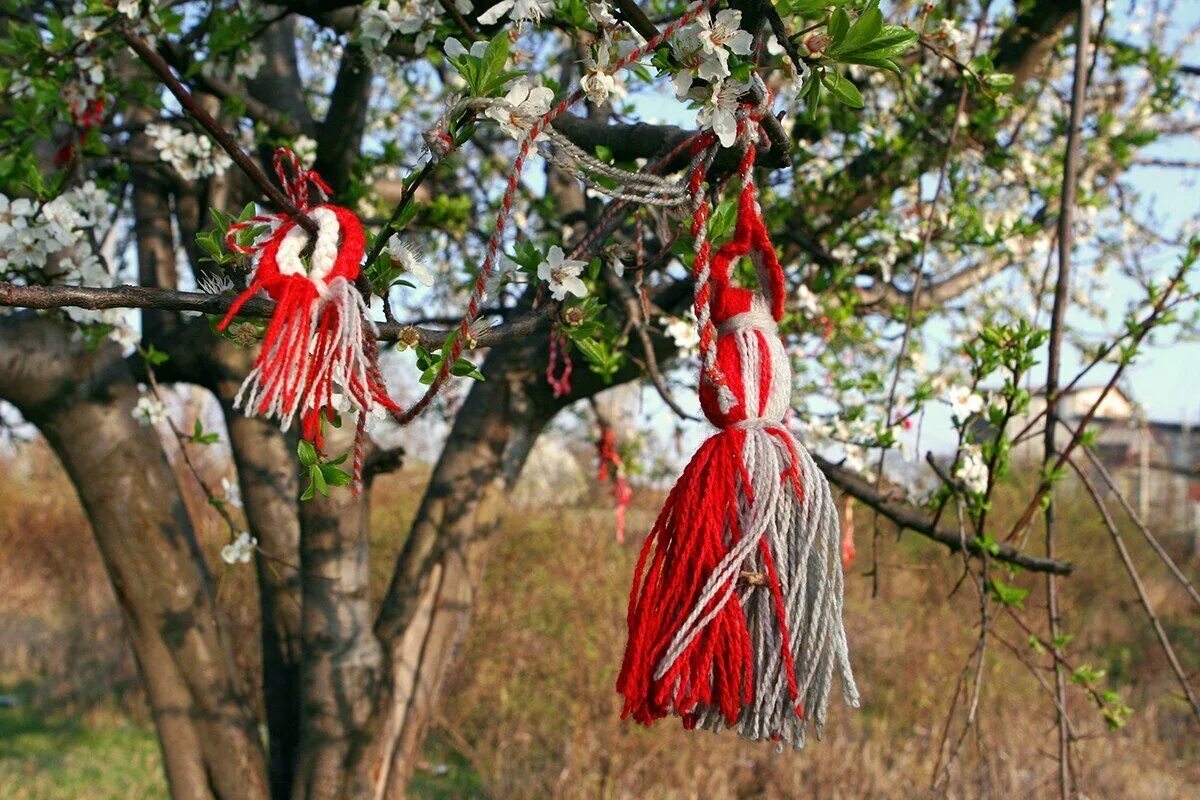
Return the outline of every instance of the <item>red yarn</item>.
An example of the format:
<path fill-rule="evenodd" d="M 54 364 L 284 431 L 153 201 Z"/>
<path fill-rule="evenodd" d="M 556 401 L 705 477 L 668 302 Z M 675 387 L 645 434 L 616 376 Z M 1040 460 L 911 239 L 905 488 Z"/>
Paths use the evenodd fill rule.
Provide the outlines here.
<path fill-rule="evenodd" d="M 615 538 L 620 545 L 625 543 L 627 508 L 632 498 L 632 489 L 626 477 L 623 461 L 616 445 L 616 431 L 611 425 L 601 422 L 601 435 L 597 445 L 598 457 L 598 469 L 597 478 L 601 483 L 609 480 L 610 466 L 612 470 L 613 484 L 612 492 L 615 503 Z"/>
<path fill-rule="evenodd" d="M 549 354 L 546 378 L 556 398 L 565 396 L 571 392 L 571 377 L 573 370 L 573 364 L 568 348 L 568 337 L 557 325 L 552 331 L 549 338 Z M 558 367 L 561 361 L 561 369 Z"/>
<path fill-rule="evenodd" d="M 722 602 L 716 616 L 661 679 L 652 676 L 682 621 L 691 611 L 705 581 L 738 538 L 738 488 L 748 489 L 740 459 L 746 431 L 734 428 L 715 434 L 701 446 L 673 489 L 641 551 L 635 573 L 627 619 L 629 639 L 616 689 L 625 696 L 624 715 L 646 724 L 674 712 L 682 716 L 686 726 L 695 723 L 691 713 L 699 703 L 719 708 L 728 722 L 733 723 L 742 707 L 753 700 L 753 660 L 749 633 L 740 603 Z M 729 596 L 724 590 L 716 595 L 718 601 Z"/>

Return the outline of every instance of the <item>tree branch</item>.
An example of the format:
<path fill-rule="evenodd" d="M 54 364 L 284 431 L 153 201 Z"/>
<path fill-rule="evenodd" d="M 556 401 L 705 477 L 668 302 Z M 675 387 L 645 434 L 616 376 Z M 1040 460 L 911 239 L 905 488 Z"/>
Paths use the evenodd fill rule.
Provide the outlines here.
<path fill-rule="evenodd" d="M 261 169 L 240 147 L 229 132 L 214 119 L 196 100 L 175 76 L 162 56 L 143 39 L 126 28 L 122 26 L 117 28 L 118 33 L 149 68 L 157 74 L 188 115 L 197 121 L 229 155 L 238 166 L 264 193 L 276 206 L 285 212 L 314 237 L 318 231 L 315 221 L 293 204 L 276 185 L 272 183 Z"/>
<path fill-rule="evenodd" d="M 235 297 L 127 285 L 108 288 L 62 286 L 29 286 L 0 282 L 0 307 L 13 307 L 44 310 L 67 307 L 88 309 L 137 308 L 173 311 L 191 311 L 222 316 L 233 303 Z M 541 308 L 529 311 L 501 325 L 482 332 L 475 338 L 478 347 L 491 347 L 508 340 L 528 336 L 549 321 L 551 305 L 547 304 Z M 418 343 L 427 348 L 439 348 L 452 331 L 395 323 L 382 323 L 377 325 L 381 342 L 404 340 L 415 334 Z M 261 296 L 248 301 L 239 313 L 238 317 L 265 318 L 273 313 L 275 302 Z"/>
<path fill-rule="evenodd" d="M 892 498 L 886 493 L 875 489 L 870 483 L 850 470 L 837 465 L 813 452 L 814 461 L 831 482 L 856 499 L 874 509 L 897 525 L 944 545 L 952 552 L 962 552 L 964 543 L 958 532 L 936 526 L 931 518 L 916 508 Z M 1007 544 L 997 544 L 993 552 L 984 550 L 984 545 L 975 540 L 966 540 L 965 545 L 968 552 L 976 556 L 987 555 L 993 559 L 1023 567 L 1032 571 L 1064 575 L 1071 574 L 1075 568 L 1073 563 L 1027 554 Z"/>

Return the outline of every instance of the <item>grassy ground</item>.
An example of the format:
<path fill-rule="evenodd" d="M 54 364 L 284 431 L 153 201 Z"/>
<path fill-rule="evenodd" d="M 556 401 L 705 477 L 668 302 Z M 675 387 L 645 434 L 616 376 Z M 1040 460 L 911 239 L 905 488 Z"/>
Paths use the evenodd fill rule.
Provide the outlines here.
<path fill-rule="evenodd" d="M 123 714 L 94 712 L 76 718 L 40 716 L 20 709 L 0 709 L 0 797 L 10 800 L 154 800 L 168 798 L 157 743 L 149 726 L 131 720 Z"/>

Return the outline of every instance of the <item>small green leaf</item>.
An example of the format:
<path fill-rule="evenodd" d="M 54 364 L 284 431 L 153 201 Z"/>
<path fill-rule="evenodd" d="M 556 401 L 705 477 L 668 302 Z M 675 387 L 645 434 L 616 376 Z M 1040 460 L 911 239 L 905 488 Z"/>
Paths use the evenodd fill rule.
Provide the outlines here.
<path fill-rule="evenodd" d="M 328 485 L 325 478 L 324 472 L 320 465 L 313 465 L 309 470 L 309 475 L 312 485 L 324 496 L 328 497 Z"/>
<path fill-rule="evenodd" d="M 310 468 L 316 464 L 318 460 L 318 455 L 313 445 L 306 440 L 301 439 L 298 443 L 297 448 L 297 454 L 302 465 Z"/>
<path fill-rule="evenodd" d="M 337 487 L 349 485 L 351 482 L 351 476 L 346 472 L 330 464 L 325 464 L 320 466 L 320 470 L 324 482 L 330 486 Z"/>
<path fill-rule="evenodd" d="M 846 11 L 841 8 L 837 8 L 832 14 L 828 28 L 828 35 L 830 36 L 832 43 L 831 49 L 836 48 L 844 39 L 849 31 L 850 23 L 850 18 Z"/>
<path fill-rule="evenodd" d="M 862 95 L 852 82 L 835 72 L 827 72 L 821 80 L 828 90 L 843 103 L 851 108 L 860 109 L 864 106 Z"/>
<path fill-rule="evenodd" d="M 877 7 L 873 6 L 865 11 L 854 23 L 840 43 L 830 48 L 829 55 L 834 58 L 839 52 L 853 52 L 864 47 L 873 41 L 881 31 L 883 24 L 883 16 Z"/>

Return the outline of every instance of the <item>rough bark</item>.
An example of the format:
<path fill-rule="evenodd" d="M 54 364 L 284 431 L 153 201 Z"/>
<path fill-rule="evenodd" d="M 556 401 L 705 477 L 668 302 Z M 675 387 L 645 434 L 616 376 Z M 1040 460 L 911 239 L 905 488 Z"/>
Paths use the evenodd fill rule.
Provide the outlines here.
<path fill-rule="evenodd" d="M 291 795 L 301 732 L 301 640 L 300 527 L 297 502 L 298 494 L 293 439 L 285 436 L 273 422 L 246 416 L 233 408 L 233 397 L 255 354 L 223 339 L 212 348 L 212 359 L 221 366 L 212 387 L 225 413 L 225 418 L 249 531 L 260 543 L 255 562 L 259 591 L 263 702 L 269 735 L 268 771 L 272 798 L 283 800 Z"/>
<path fill-rule="evenodd" d="M 144 682 L 159 735 L 166 772 L 174 798 L 191 799 L 268 798 L 263 748 L 220 632 L 209 577 L 172 470 L 154 430 L 137 424 L 132 413 L 138 397 L 134 376 L 111 342 L 91 349 L 73 333 L 72 327 L 51 319 L 19 314 L 0 319 L 0 392 L 43 432 L 77 488 L 119 603 Z"/>
<path fill-rule="evenodd" d="M 292 796 L 297 800 L 320 800 L 361 794 L 346 794 L 348 784 L 356 783 L 358 777 L 347 769 L 348 754 L 360 744 L 385 678 L 384 653 L 372 630 L 373 614 L 370 599 L 369 525 L 365 497 L 356 497 L 344 487 L 300 504 L 301 535 L 300 546 L 303 648 L 302 677 L 302 739 Z M 328 429 L 325 447 L 329 453 L 348 452 L 353 448 L 353 419 L 346 419 L 341 429 Z"/>

